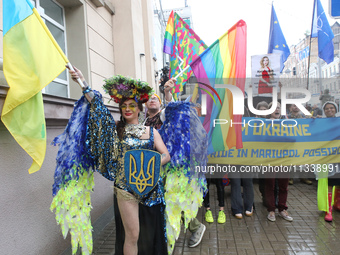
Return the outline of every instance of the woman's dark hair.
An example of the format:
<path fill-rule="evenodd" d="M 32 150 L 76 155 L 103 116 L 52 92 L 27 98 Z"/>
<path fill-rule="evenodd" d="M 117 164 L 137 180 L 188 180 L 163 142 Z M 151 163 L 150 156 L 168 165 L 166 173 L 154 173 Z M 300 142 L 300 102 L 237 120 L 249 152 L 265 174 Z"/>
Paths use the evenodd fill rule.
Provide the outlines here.
<path fill-rule="evenodd" d="M 120 140 L 122 140 L 124 135 L 126 122 L 122 115 L 121 105 L 126 101 L 132 98 L 122 98 L 119 104 L 120 117 L 120 121 L 118 121 L 117 126 L 117 133 Z M 143 104 L 141 102 L 137 102 L 138 107 L 141 112 L 143 112 Z"/>

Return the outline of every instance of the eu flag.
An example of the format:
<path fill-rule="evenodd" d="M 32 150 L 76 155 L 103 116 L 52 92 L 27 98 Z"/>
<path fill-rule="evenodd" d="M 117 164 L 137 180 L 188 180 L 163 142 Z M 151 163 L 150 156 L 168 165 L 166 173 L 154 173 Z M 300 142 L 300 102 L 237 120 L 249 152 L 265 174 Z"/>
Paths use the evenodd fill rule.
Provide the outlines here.
<path fill-rule="evenodd" d="M 290 51 L 288 46 L 287 45 L 285 38 L 283 34 L 274 9 L 274 6 L 272 5 L 271 21 L 269 39 L 268 49 L 268 53 L 279 53 L 281 54 L 280 65 L 280 71 L 281 73 L 284 67 L 284 63 L 287 59 L 290 54 Z"/>
<path fill-rule="evenodd" d="M 328 22 L 326 15 L 322 6 L 320 0 L 315 0 L 314 3 L 312 27 L 311 37 L 317 37 L 318 39 L 318 56 L 322 59 L 328 64 L 334 60 L 334 48 L 333 41 L 334 35 L 332 30 Z"/>

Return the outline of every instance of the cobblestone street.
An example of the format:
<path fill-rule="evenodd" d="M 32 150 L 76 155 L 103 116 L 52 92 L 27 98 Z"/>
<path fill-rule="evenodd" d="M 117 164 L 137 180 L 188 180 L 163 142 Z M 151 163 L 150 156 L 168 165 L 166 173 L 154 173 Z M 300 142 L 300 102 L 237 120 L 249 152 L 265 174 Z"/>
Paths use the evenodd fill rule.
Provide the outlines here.
<path fill-rule="evenodd" d="M 324 213 L 317 210 L 316 197 L 317 184 L 315 180 L 312 185 L 303 184 L 296 181 L 293 185 L 289 186 L 288 201 L 288 210 L 294 221 L 288 222 L 278 216 L 275 222 L 270 222 L 266 219 L 267 215 L 267 211 L 262 202 L 257 183 L 254 183 L 255 197 L 255 211 L 252 217 L 243 217 L 243 219 L 237 219 L 231 215 L 230 204 L 230 186 L 225 187 L 226 200 L 225 212 L 226 210 L 227 220 L 225 224 L 217 224 L 217 215 L 218 211 L 216 189 L 215 185 L 211 185 L 210 199 L 214 218 L 214 223 L 209 224 L 204 221 L 204 209 L 201 208 L 198 215 L 198 219 L 206 225 L 207 229 L 200 245 L 194 248 L 189 248 L 187 243 L 191 234 L 188 230 L 187 234 L 182 231 L 175 248 L 173 255 L 222 254 L 323 254 L 339 254 L 340 248 L 339 235 L 340 237 L 340 212 L 333 212 L 333 223 L 326 223 L 324 220 Z M 94 242 L 94 254 L 114 254 L 115 232 L 115 225 L 113 220 L 104 230 Z"/>

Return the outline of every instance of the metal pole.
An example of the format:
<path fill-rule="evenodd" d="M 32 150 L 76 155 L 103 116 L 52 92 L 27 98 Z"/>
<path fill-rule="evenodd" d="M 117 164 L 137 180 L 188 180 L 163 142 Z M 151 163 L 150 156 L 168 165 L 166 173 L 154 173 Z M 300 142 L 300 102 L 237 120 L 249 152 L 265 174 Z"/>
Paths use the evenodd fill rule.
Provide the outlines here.
<path fill-rule="evenodd" d="M 318 62 L 319 76 L 319 80 L 318 78 L 320 87 L 320 92 L 324 91 L 323 90 L 322 85 L 322 76 L 321 61 L 319 57 L 318 58 Z"/>
<path fill-rule="evenodd" d="M 316 4 L 315 0 L 314 0 L 313 11 L 311 26 L 310 42 L 309 56 L 308 61 L 308 65 L 307 80 L 307 91 L 309 87 L 309 76 L 310 62 L 310 58 L 312 50 L 311 40 L 312 36 L 313 28 L 313 24 L 315 9 L 315 2 Z"/>

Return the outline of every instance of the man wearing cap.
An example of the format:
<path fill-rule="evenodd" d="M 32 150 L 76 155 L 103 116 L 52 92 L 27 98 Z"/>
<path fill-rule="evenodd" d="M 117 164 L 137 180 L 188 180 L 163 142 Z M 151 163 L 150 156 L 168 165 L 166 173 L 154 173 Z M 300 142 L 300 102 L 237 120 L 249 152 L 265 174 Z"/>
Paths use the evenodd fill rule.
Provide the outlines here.
<path fill-rule="evenodd" d="M 148 108 L 145 124 L 145 126 L 150 126 L 155 128 L 160 129 L 162 125 L 165 120 L 165 108 L 161 109 L 161 105 L 162 105 L 160 97 L 156 94 L 153 94 L 149 100 L 146 104 L 147 110 Z M 189 240 L 188 244 L 191 248 L 195 247 L 199 245 L 206 229 L 205 225 L 199 222 L 197 218 L 193 218 L 189 223 L 188 228 L 192 235 Z M 165 105 L 171 102 L 173 102 L 173 98 L 171 92 L 172 89 L 176 80 L 174 77 L 164 83 Z"/>
<path fill-rule="evenodd" d="M 153 94 L 150 98 L 148 102 L 146 102 L 147 112 L 147 118 L 145 122 L 146 127 L 147 126 L 151 126 L 157 129 L 160 129 L 165 119 L 165 113 L 164 108 L 162 111 L 161 108 L 162 103 L 160 98 L 157 94 Z M 164 88 L 165 100 L 166 104 L 172 101 L 173 101 L 171 91 L 173 87 L 176 80 L 175 78 L 172 78 L 165 83 Z"/>

